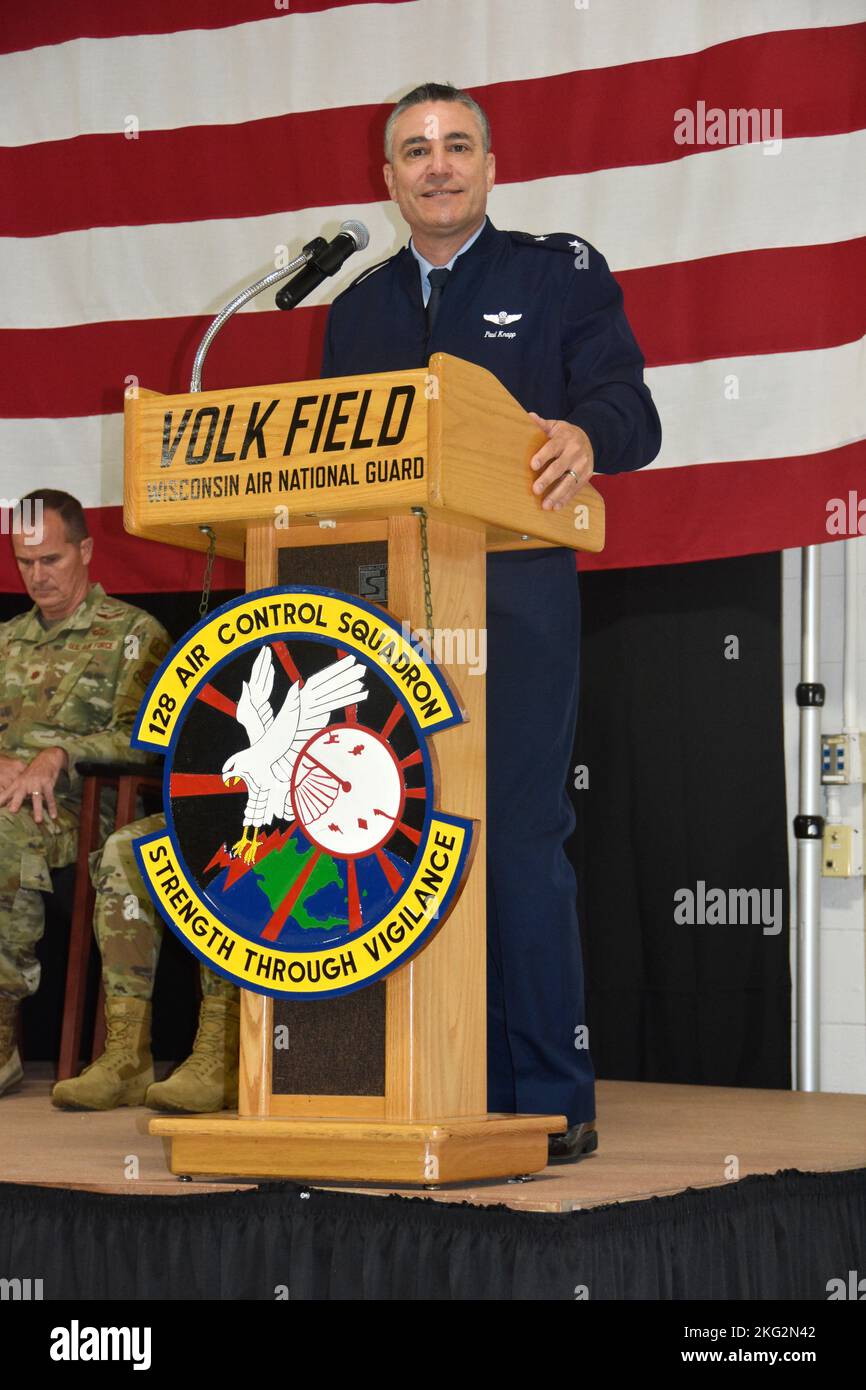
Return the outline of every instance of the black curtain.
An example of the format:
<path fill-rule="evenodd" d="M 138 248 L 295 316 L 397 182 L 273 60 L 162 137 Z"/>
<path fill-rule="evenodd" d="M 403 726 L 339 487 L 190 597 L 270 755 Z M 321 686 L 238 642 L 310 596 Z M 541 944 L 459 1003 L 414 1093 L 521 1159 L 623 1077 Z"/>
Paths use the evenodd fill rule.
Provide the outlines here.
<path fill-rule="evenodd" d="M 277 1184 L 252 1191 L 184 1197 L 99 1194 L 0 1184 L 0 1268 L 6 1276 L 43 1280 L 43 1299 L 404 1300 L 634 1300 L 827 1300 L 830 1279 L 849 1280 L 849 1271 L 862 1271 L 866 1236 L 866 1168 L 839 1173 L 761 1175 L 719 1187 L 565 1214 L 446 1204 L 428 1199 L 354 1195 Z"/>
<path fill-rule="evenodd" d="M 582 574 L 581 708 L 573 762 L 588 769 L 588 787 L 572 792 L 578 820 L 572 851 L 577 871 L 586 968 L 590 1047 L 601 1078 L 786 1088 L 790 1085 L 789 903 L 782 720 L 780 555 L 770 554 L 707 563 Z M 674 918 L 676 892 L 704 889 L 755 889 L 781 893 L 782 927 L 774 936 L 760 924 L 678 924 Z M 169 940 L 155 1007 L 155 1044 L 159 1057 L 185 1056 L 195 1021 L 191 961 Z M 65 955 L 65 926 L 44 940 L 45 985 L 25 1009 L 25 1050 L 30 1059 L 55 1056 Z M 197 594 L 130 595 L 177 638 L 197 620 Z M 27 605 L 23 596 L 1 596 L 0 622 Z M 212 607 L 230 597 L 214 593 Z"/>
<path fill-rule="evenodd" d="M 583 629 L 580 712 L 573 764 L 587 767 L 588 786 L 572 792 L 578 823 L 573 843 L 587 975 L 589 1040 L 598 1075 L 608 1078 L 787 1089 L 790 1083 L 789 895 L 782 709 L 781 556 L 777 553 L 705 563 L 582 574 Z M 674 909 L 684 910 L 683 889 L 693 892 L 698 910 L 702 883 L 704 893 L 722 888 L 730 920 L 730 890 L 763 890 L 763 921 L 678 924 Z M 779 932 L 767 921 L 780 906 Z"/>

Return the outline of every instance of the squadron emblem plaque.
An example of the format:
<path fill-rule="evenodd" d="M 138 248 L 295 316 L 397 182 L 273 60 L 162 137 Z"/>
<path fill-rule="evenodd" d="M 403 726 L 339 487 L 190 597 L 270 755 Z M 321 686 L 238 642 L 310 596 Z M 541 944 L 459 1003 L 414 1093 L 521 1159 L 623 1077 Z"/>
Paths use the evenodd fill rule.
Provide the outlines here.
<path fill-rule="evenodd" d="M 355 597 L 329 589 L 289 586 L 248 593 L 208 615 L 175 646 L 153 678 L 137 720 L 133 746 L 165 754 L 164 793 L 167 826 L 136 842 L 136 854 L 149 893 L 172 930 L 204 963 L 244 988 L 275 996 L 331 997 L 364 987 L 404 964 L 428 942 L 455 903 L 471 858 L 474 822 L 436 809 L 435 759 L 428 738 L 464 721 L 464 715 L 443 674 L 389 612 Z"/>

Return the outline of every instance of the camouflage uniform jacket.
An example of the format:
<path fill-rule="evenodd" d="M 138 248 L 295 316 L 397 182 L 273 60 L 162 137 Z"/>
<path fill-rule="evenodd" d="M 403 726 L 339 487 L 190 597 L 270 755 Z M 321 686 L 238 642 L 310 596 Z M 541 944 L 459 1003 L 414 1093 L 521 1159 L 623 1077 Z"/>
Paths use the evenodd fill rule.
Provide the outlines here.
<path fill-rule="evenodd" d="M 61 747 L 67 754 L 68 770 L 59 777 L 55 793 L 68 804 L 80 801 L 81 779 L 74 766 L 79 759 L 115 759 L 144 761 L 144 755 L 130 750 L 130 739 L 136 714 L 151 677 L 171 644 L 163 628 L 145 612 L 106 594 L 100 584 L 94 584 L 82 604 L 67 618 L 45 629 L 40 622 L 37 607 L 0 626 L 0 753 L 28 761 L 44 748 Z"/>

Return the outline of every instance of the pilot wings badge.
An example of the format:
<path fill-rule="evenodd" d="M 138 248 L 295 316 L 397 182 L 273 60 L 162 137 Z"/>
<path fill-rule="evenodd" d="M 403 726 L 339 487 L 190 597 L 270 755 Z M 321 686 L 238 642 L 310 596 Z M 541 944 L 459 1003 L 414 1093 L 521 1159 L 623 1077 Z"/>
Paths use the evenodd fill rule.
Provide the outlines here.
<path fill-rule="evenodd" d="M 522 314 L 510 314 L 504 310 L 497 313 L 482 315 L 485 321 L 500 327 L 512 324 L 522 319 Z"/>

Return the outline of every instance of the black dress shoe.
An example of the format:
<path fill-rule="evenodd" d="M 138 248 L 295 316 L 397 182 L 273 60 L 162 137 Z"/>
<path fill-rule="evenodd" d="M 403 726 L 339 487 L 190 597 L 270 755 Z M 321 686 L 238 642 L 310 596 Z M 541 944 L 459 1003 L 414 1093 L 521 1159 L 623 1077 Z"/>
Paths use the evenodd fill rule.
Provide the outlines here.
<path fill-rule="evenodd" d="M 571 1126 L 564 1134 L 550 1135 L 548 1141 L 548 1154 L 549 1164 L 559 1164 L 576 1162 L 596 1151 L 598 1146 L 598 1133 L 595 1127 L 595 1121 L 589 1121 Z"/>

